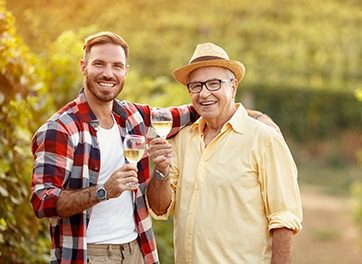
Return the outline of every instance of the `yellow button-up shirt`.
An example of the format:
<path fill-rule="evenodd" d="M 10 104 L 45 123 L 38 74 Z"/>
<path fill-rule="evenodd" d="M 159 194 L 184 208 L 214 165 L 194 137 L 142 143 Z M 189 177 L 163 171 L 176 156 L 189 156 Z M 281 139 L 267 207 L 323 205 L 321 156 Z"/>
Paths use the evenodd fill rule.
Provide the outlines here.
<path fill-rule="evenodd" d="M 271 255 L 271 229 L 285 227 L 297 232 L 301 231 L 302 211 L 300 194 L 297 182 L 297 170 L 291 154 L 281 134 L 264 124 L 248 116 L 245 108 L 241 105 L 237 105 L 238 109 L 229 121 L 225 124 L 220 133 L 205 147 L 203 136 L 205 121 L 201 118 L 194 124 L 182 130 L 171 142 L 174 148 L 174 152 L 171 171 L 171 185 L 174 192 L 172 202 L 167 213 L 162 216 L 156 216 L 151 209 L 151 214 L 158 219 L 166 218 L 170 212 L 174 212 L 174 237 L 175 259 L 176 263 L 270 263 Z"/>

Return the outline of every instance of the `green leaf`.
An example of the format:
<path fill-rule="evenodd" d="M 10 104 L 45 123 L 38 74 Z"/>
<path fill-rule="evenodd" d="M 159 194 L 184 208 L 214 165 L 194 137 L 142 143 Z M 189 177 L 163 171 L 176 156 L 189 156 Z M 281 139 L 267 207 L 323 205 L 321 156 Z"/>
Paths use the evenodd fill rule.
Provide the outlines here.
<path fill-rule="evenodd" d="M 5 231 L 7 228 L 7 224 L 4 218 L 0 218 L 0 231 Z"/>
<path fill-rule="evenodd" d="M 1 160 L 0 161 L 0 178 L 2 178 L 2 175 L 1 174 L 4 174 L 8 172 L 10 168 L 10 164 L 7 161 Z"/>

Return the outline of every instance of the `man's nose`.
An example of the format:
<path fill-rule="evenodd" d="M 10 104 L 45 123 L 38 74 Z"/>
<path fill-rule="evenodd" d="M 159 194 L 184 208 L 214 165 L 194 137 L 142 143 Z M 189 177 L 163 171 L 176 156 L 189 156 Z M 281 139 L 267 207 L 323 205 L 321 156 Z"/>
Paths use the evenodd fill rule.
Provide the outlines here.
<path fill-rule="evenodd" d="M 206 97 L 210 95 L 212 93 L 207 89 L 206 84 L 202 84 L 201 90 L 199 94 L 200 97 Z"/>
<path fill-rule="evenodd" d="M 113 72 L 111 67 L 110 66 L 106 66 L 103 71 L 103 76 L 106 77 L 113 77 Z"/>

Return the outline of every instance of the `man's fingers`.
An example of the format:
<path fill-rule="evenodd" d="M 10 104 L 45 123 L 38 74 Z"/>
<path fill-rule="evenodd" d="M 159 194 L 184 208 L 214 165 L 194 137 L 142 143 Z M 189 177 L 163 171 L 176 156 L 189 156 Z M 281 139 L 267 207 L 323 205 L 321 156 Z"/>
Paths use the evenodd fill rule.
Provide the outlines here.
<path fill-rule="evenodd" d="M 153 146 L 152 145 L 164 144 L 168 144 L 167 140 L 166 140 L 162 138 L 156 138 L 152 140 L 149 142 L 149 145 Z"/>
<path fill-rule="evenodd" d="M 138 170 L 137 165 L 132 163 L 129 163 L 124 165 L 117 171 L 124 171 L 122 172 L 129 171 L 133 171 L 137 172 Z"/>
<path fill-rule="evenodd" d="M 161 156 L 170 157 L 173 151 L 171 145 L 167 143 L 167 141 L 163 139 L 157 139 L 159 138 L 152 140 L 149 146 L 148 151 L 151 161 L 152 159 L 155 163 L 156 162 L 159 160 L 157 158 Z"/>
<path fill-rule="evenodd" d="M 165 156 L 159 156 L 154 159 L 152 160 L 156 163 L 160 163 L 168 161 L 168 158 Z"/>
<path fill-rule="evenodd" d="M 133 190 L 137 189 L 138 185 L 138 178 L 136 177 L 131 177 L 133 176 L 124 178 L 124 182 L 123 182 L 126 188 L 130 189 L 128 190 Z"/>
<path fill-rule="evenodd" d="M 172 146 L 169 144 L 162 144 L 158 145 L 153 145 L 148 147 L 148 150 L 147 148 L 148 153 L 152 153 L 157 151 L 166 150 L 172 151 Z"/>
<path fill-rule="evenodd" d="M 149 152 L 150 159 L 154 160 L 155 159 L 158 157 L 163 156 L 167 157 L 171 156 L 173 152 L 172 149 L 167 149 L 165 150 L 161 150 L 153 151 Z"/>
<path fill-rule="evenodd" d="M 165 139 L 159 138 L 155 138 L 157 139 L 154 139 L 148 144 L 148 148 L 152 150 L 155 149 L 172 148 L 171 144 L 169 144 Z"/>
<path fill-rule="evenodd" d="M 137 174 L 134 170 L 124 171 L 120 171 L 120 170 L 111 175 L 113 176 L 105 183 L 110 198 L 114 198 L 119 196 L 121 195 L 123 191 L 130 190 L 136 190 L 138 186 L 138 179 Z"/>

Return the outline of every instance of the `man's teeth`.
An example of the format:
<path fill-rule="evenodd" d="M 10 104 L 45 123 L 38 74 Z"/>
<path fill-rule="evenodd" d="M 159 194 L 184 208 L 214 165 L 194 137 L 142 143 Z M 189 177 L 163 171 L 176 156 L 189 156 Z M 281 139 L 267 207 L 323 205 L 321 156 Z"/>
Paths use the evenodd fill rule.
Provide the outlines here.
<path fill-rule="evenodd" d="M 211 105 L 215 103 L 216 102 L 201 102 L 200 104 L 204 106 Z"/>
<path fill-rule="evenodd" d="M 98 84 L 101 86 L 108 87 L 112 87 L 115 85 L 112 83 L 108 83 L 100 82 Z"/>

